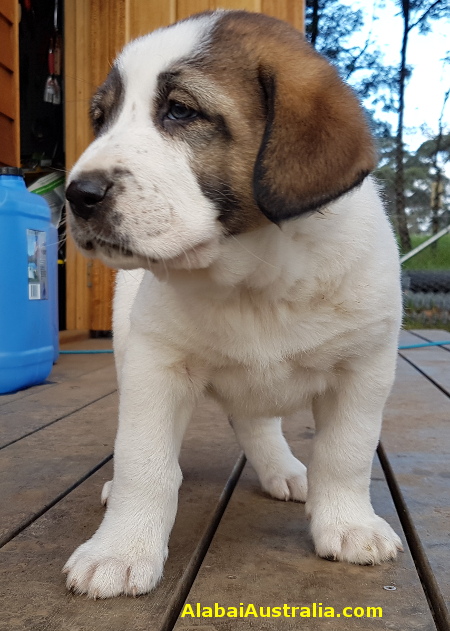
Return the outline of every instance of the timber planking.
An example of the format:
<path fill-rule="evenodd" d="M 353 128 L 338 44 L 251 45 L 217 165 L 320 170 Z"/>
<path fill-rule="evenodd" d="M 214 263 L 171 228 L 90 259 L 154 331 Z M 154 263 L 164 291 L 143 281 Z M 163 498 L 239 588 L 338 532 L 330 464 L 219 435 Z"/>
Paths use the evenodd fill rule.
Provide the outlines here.
<path fill-rule="evenodd" d="M 126 597 L 97 602 L 66 592 L 61 569 L 71 552 L 95 531 L 104 513 L 99 501 L 102 484 L 112 476 L 111 454 L 115 430 L 117 399 L 111 355 L 62 356 L 47 384 L 0 398 L 0 413 L 6 442 L 13 438 L 14 442 L 0 450 L 0 507 L 3 541 L 8 541 L 0 550 L 2 609 L 0 631 L 118 631 L 128 628 L 134 631 L 186 631 L 199 628 L 204 631 L 301 629 L 427 631 L 435 629 L 434 612 L 439 631 L 449 631 L 447 611 L 435 609 L 449 597 L 450 523 L 449 497 L 450 399 L 445 393 L 450 362 L 450 352 L 431 348 L 403 351 L 409 360 L 400 359 L 396 384 L 387 406 L 382 437 L 390 476 L 405 509 L 395 507 L 384 475 L 376 460 L 372 480 L 372 495 L 376 510 L 402 534 L 397 512 L 408 514 L 412 555 L 407 545 L 397 561 L 370 568 L 321 560 L 314 556 L 303 505 L 276 501 L 263 494 L 248 463 L 240 476 L 239 451 L 224 413 L 207 401 L 198 408 L 186 437 L 180 458 L 184 479 L 180 492 L 179 511 L 170 542 L 170 551 L 163 581 L 153 593 L 136 599 Z M 241 619 L 175 617 L 185 602 L 234 606 L 242 602 L 262 606 L 323 604 L 339 611 L 348 606 L 382 606 L 383 618 Z M 306 411 L 286 420 L 286 434 L 295 454 L 307 463 L 314 431 L 311 413 Z M 104 346 L 105 341 L 72 343 L 71 347 Z M 402 343 L 422 341 L 416 336 L 405 332 Z M 430 339 L 445 339 L 450 333 L 426 333 Z M 433 611 L 424 594 L 418 571 L 424 580 Z"/>

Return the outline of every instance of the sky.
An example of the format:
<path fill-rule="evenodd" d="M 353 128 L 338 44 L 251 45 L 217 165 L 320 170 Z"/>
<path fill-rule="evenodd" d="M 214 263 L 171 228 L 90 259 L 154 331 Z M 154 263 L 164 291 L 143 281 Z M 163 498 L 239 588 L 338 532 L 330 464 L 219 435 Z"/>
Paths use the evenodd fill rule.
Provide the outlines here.
<path fill-rule="evenodd" d="M 412 132 L 411 128 L 418 128 L 425 123 L 436 135 L 445 92 L 450 86 L 450 63 L 444 67 L 441 60 L 450 49 L 450 25 L 448 21 L 442 20 L 432 22 L 432 32 L 421 36 L 417 28 L 411 31 L 407 51 L 407 64 L 413 66 L 413 72 L 405 90 L 405 142 L 410 149 L 415 149 L 427 138 L 420 131 Z M 382 7 L 377 3 L 361 0 L 343 0 L 350 6 L 362 9 L 367 17 L 365 30 L 355 35 L 354 39 L 350 39 L 349 43 L 364 43 L 369 29 L 372 33 L 372 40 L 376 42 L 382 53 L 386 64 L 398 64 L 400 60 L 400 51 L 402 32 L 402 20 L 397 5 L 391 0 L 385 0 Z M 396 115 L 378 111 L 378 117 L 391 123 L 396 129 Z M 450 99 L 446 107 L 444 119 L 450 128 Z M 372 21 L 372 13 L 377 18 Z"/>

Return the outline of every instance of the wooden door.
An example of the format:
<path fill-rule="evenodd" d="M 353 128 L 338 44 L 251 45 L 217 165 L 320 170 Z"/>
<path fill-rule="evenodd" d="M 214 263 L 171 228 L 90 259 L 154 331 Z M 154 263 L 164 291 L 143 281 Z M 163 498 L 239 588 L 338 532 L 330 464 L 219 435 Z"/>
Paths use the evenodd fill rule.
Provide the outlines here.
<path fill-rule="evenodd" d="M 67 0 L 65 4 L 65 70 L 66 92 L 66 151 L 67 169 L 71 167 L 92 139 L 87 113 L 90 99 L 95 89 L 105 78 L 115 57 L 125 43 L 134 38 L 197 12 L 215 8 L 242 9 L 267 13 L 290 22 L 299 29 L 303 31 L 304 0 Z M 88 261 L 79 254 L 69 237 L 67 245 L 67 328 L 99 331 L 111 329 L 111 308 L 114 273 L 97 261 Z"/>
<path fill-rule="evenodd" d="M 127 41 L 175 20 L 175 0 L 77 0 L 65 1 L 65 33 L 66 127 L 66 167 L 70 169 L 92 139 L 88 115 L 89 102 L 95 89 L 105 78 L 115 57 Z M 97 261 L 87 261 L 77 250 L 69 236 L 67 243 L 67 329 L 102 331 L 111 329 L 111 309 L 114 273 Z"/>
<path fill-rule="evenodd" d="M 19 90 L 19 70 L 18 53 L 19 49 L 18 34 L 19 10 L 18 0 L 0 0 L 0 128 L 0 165 L 20 167 L 20 113 Z"/>

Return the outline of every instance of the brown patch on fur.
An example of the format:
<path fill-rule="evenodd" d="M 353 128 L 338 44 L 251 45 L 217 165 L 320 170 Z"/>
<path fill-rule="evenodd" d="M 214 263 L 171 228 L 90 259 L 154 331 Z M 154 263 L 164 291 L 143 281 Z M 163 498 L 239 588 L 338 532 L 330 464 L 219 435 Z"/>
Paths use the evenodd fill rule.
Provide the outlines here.
<path fill-rule="evenodd" d="M 90 107 L 90 115 L 92 126 L 96 136 L 104 132 L 111 124 L 115 119 L 123 104 L 124 90 L 122 79 L 119 71 L 117 67 L 113 66 L 105 81 L 98 89 L 92 99 Z"/>
<path fill-rule="evenodd" d="M 252 188 L 253 169 L 265 127 L 265 112 L 260 93 L 245 89 L 245 80 L 242 76 L 231 94 L 230 86 L 216 80 L 214 60 L 209 54 L 175 64 L 158 78 L 157 100 L 153 116 L 162 131 L 187 143 L 195 157 L 191 164 L 204 194 L 213 201 L 219 212 L 219 218 L 229 235 L 248 231 L 267 222 L 255 201 Z M 175 101 L 200 112 L 198 118 L 187 122 L 166 120 L 165 114 L 171 101 Z"/>
<path fill-rule="evenodd" d="M 206 189 L 216 190 L 219 197 L 231 201 L 223 212 L 222 221 L 230 232 L 244 232 L 262 224 L 262 216 L 257 211 L 258 207 L 272 222 L 278 222 L 318 208 L 358 185 L 376 165 L 374 145 L 362 110 L 351 89 L 342 82 L 334 68 L 307 44 L 300 33 L 286 23 L 260 14 L 235 11 L 223 13 L 216 24 L 207 51 L 188 63 L 210 77 L 212 102 L 215 91 L 228 96 L 231 101 L 221 112 L 231 133 L 231 139 L 228 143 L 214 142 L 198 151 L 193 166 Z"/>

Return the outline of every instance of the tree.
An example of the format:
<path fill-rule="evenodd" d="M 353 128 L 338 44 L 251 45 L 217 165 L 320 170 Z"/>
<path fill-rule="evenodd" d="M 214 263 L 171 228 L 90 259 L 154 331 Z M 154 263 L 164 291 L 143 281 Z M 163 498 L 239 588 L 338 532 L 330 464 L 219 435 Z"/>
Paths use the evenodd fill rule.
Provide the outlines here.
<path fill-rule="evenodd" d="M 408 154 L 405 160 L 405 200 L 409 226 L 413 229 L 425 230 L 432 234 L 436 234 L 443 225 L 450 208 L 449 187 L 449 181 L 440 165 L 450 158 L 450 135 L 439 137 L 439 135 L 424 142 L 414 154 Z M 436 189 L 436 164 L 439 165 L 438 189 Z"/>
<path fill-rule="evenodd" d="M 442 195 L 438 195 L 430 202 L 431 184 L 434 177 L 436 190 L 441 191 L 443 174 L 438 168 L 442 160 L 442 152 L 439 148 L 439 132 L 435 140 L 436 160 L 420 151 L 415 154 L 405 151 L 403 136 L 406 82 L 413 69 L 407 66 L 407 49 L 409 35 L 414 28 L 422 33 L 429 32 L 433 20 L 450 15 L 450 5 L 448 0 L 393 0 L 400 8 L 403 19 L 403 28 L 400 64 L 394 67 L 384 64 L 382 55 L 369 36 L 362 46 L 353 46 L 351 37 L 363 27 L 364 15 L 361 9 L 355 10 L 338 0 L 306 0 L 306 34 L 315 48 L 336 65 L 342 77 L 347 80 L 364 102 L 373 131 L 380 141 L 383 156 L 378 173 L 384 178 L 387 192 L 393 203 L 392 218 L 399 234 L 402 250 L 407 251 L 410 247 L 409 227 L 429 228 L 430 203 L 438 203 Z M 394 136 L 389 125 L 375 119 L 372 109 L 381 103 L 383 111 L 397 112 L 398 118 L 396 133 Z M 441 211 L 436 208 L 436 217 L 441 216 Z M 405 161 L 409 166 L 405 173 Z M 440 134 L 445 135 L 442 127 Z"/>
<path fill-rule="evenodd" d="M 407 251 L 411 249 L 411 242 L 408 229 L 405 208 L 405 182 L 404 163 L 405 151 L 403 139 L 404 125 L 405 89 L 408 74 L 408 69 L 406 64 L 408 40 L 412 30 L 418 28 L 421 33 L 429 32 L 431 28 L 430 21 L 450 14 L 450 8 L 445 0 L 395 0 L 400 8 L 403 21 L 403 29 L 398 78 L 398 118 L 396 138 L 396 171 L 395 188 L 396 192 L 395 213 L 397 228 L 399 234 L 402 250 Z"/>
<path fill-rule="evenodd" d="M 432 163 L 435 174 L 434 180 L 432 184 L 431 209 L 432 213 L 432 235 L 436 234 L 439 229 L 440 212 L 442 207 L 442 199 L 444 195 L 444 166 L 450 159 L 450 134 L 444 135 L 444 113 L 450 94 L 450 87 L 445 93 L 438 123 L 438 133 L 434 145 L 431 149 Z"/>
<path fill-rule="evenodd" d="M 335 65 L 345 81 L 349 82 L 362 101 L 376 94 L 381 87 L 393 88 L 394 69 L 383 63 L 383 57 L 380 50 L 371 40 L 370 34 L 362 46 L 349 44 L 350 38 L 364 26 L 364 14 L 362 9 L 355 9 L 344 4 L 339 0 L 306 0 L 306 36 L 312 45 Z"/>
<path fill-rule="evenodd" d="M 436 232 L 449 222 L 447 218 L 450 211 L 450 181 L 445 174 L 444 166 L 450 159 L 450 134 L 443 134 L 439 140 L 439 134 L 423 142 L 416 152 L 404 151 L 404 183 L 405 215 L 407 222 L 407 229 L 416 232 Z M 379 166 L 375 172 L 376 177 L 380 180 L 388 212 L 395 212 L 396 182 L 396 137 L 391 133 L 387 132 L 380 139 L 380 150 L 381 156 Z M 434 218 L 432 209 L 433 191 L 435 187 L 435 159 L 441 168 L 440 183 L 441 191 L 436 218 Z"/>

